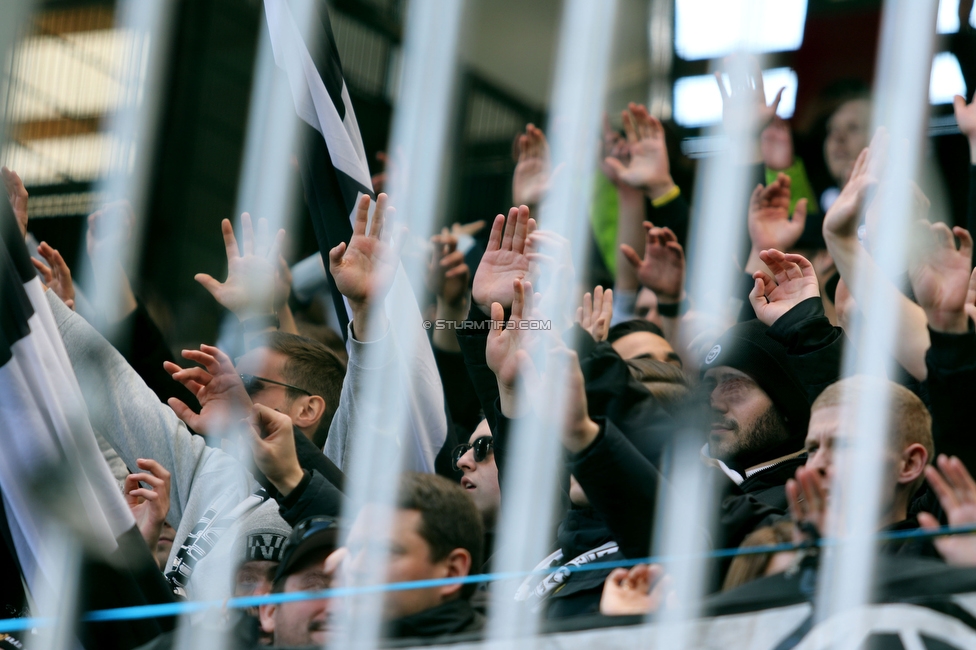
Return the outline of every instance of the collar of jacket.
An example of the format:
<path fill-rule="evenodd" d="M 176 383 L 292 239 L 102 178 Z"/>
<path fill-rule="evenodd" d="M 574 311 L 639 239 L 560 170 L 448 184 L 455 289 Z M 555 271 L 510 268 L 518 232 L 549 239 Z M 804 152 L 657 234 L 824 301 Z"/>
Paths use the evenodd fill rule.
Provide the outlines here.
<path fill-rule="evenodd" d="M 396 619 L 390 622 L 388 636 L 392 638 L 433 637 L 470 631 L 474 631 L 484 622 L 471 606 L 468 599 L 458 598 L 418 613 Z"/>
<path fill-rule="evenodd" d="M 787 461 L 795 459 L 799 457 L 805 453 L 805 448 L 800 450 L 753 466 L 744 470 L 744 474 L 730 468 L 721 460 L 713 458 L 708 455 L 708 446 L 706 443 L 701 450 L 700 455 L 701 460 L 707 465 L 719 469 L 737 485 L 741 485 L 745 480 L 759 473 L 777 466 Z"/>
<path fill-rule="evenodd" d="M 592 507 L 574 508 L 569 510 L 557 530 L 557 542 L 565 560 L 571 559 L 587 551 L 613 540 L 612 534 L 605 522 Z"/>

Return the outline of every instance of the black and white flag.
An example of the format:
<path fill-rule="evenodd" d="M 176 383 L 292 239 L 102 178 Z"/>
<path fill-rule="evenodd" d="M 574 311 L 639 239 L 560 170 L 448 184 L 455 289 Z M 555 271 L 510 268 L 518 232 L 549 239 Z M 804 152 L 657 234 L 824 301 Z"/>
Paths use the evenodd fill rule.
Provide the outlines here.
<path fill-rule="evenodd" d="M 29 260 L 27 249 L 7 205 L 0 205 L 0 450 L 0 484 L 7 529 L 3 532 L 19 564 L 30 591 L 36 594 L 43 584 L 57 586 L 63 582 L 47 554 L 45 518 L 67 504 L 77 508 L 76 521 L 85 522 L 87 540 L 108 554 L 116 551 L 118 538 L 135 527 L 134 519 L 100 451 L 88 418 L 83 398 L 41 284 Z M 54 486 L 50 491 L 37 489 L 39 481 Z"/>
<path fill-rule="evenodd" d="M 308 206 L 323 260 L 327 260 L 328 251 L 343 241 L 348 242 L 352 235 L 352 217 L 360 196 L 366 194 L 375 198 L 365 152 L 359 127 L 345 82 L 327 11 L 313 12 L 312 22 L 317 39 L 317 56 L 313 57 L 303 39 L 303 31 L 297 23 L 286 0 L 265 0 L 265 9 L 276 65 L 286 72 L 297 114 L 302 121 L 319 134 L 308 138 L 302 150 L 301 171 Z M 336 311 L 345 334 L 349 313 L 330 278 Z"/>
<path fill-rule="evenodd" d="M 265 0 L 265 11 L 276 65 L 286 73 L 297 116 L 316 132 L 303 149 L 301 168 L 306 198 L 327 273 L 329 251 L 340 243 L 351 240 L 355 207 L 363 194 L 374 196 L 364 147 L 347 87 L 343 78 L 338 52 L 327 12 L 314 13 L 308 29 L 300 29 L 287 0 Z M 409 281 L 401 265 L 397 272 L 389 295 L 399 297 L 404 311 L 398 314 L 391 336 L 400 355 L 411 357 L 410 362 L 403 364 L 411 374 L 400 383 L 406 387 L 406 401 L 409 435 L 398 442 L 409 452 L 403 469 L 424 472 L 434 472 L 436 459 L 448 439 L 448 427 L 442 386 L 433 353 L 422 325 L 423 320 Z M 349 310 L 329 277 L 335 306 L 345 336 L 348 330 Z M 303 37 L 303 33 L 314 33 L 318 43 L 313 58 Z M 345 471 L 340 459 L 332 458 Z"/>

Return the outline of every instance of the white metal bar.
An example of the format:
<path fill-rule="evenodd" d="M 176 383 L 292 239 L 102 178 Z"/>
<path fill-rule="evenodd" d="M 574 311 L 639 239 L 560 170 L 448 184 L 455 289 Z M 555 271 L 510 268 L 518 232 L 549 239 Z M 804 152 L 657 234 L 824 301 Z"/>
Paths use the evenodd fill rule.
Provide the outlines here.
<path fill-rule="evenodd" d="M 554 174 L 538 215 L 540 228 L 556 233 L 571 242 L 573 266 L 581 271 L 585 267 L 593 179 L 599 154 L 598 139 L 618 3 L 569 0 L 564 5 L 556 72 L 550 107 L 548 130 Z M 505 483 L 500 487 L 506 496 L 500 517 L 493 570 L 501 572 L 530 570 L 551 552 L 550 548 L 562 448 L 560 440 L 567 405 L 566 368 L 548 366 L 542 393 L 535 401 L 532 415 L 522 420 L 512 433 Z M 538 614 L 513 598 L 520 580 L 493 583 L 488 636 L 494 640 L 530 637 L 538 630 Z M 560 332 L 566 315 L 573 313 L 580 295 L 576 280 L 556 277 L 555 269 L 544 268 L 538 284 L 546 296 L 541 305 L 543 319 L 548 320 L 556 332 Z"/>
<path fill-rule="evenodd" d="M 163 103 L 161 93 L 171 39 L 174 3 L 163 0 L 120 0 L 116 8 L 115 28 L 128 37 L 125 63 L 122 67 L 123 78 L 119 80 L 122 96 L 119 110 L 110 116 L 107 131 L 112 142 L 105 154 L 109 159 L 103 168 L 112 170 L 107 177 L 100 179 L 96 193 L 115 199 L 128 199 L 134 213 L 131 237 L 128 241 L 121 237 L 107 236 L 105 252 L 92 261 L 92 272 L 85 267 L 78 268 L 79 280 L 97 313 L 118 313 L 121 281 L 118 271 L 119 262 L 131 278 L 135 262 L 134 255 L 140 248 L 143 223 L 147 208 L 149 185 L 159 121 Z M 107 232 L 121 232 L 125 225 L 123 212 L 115 210 L 107 214 L 105 226 Z M 92 286 L 100 287 L 98 291 L 91 291 Z"/>
<path fill-rule="evenodd" d="M 396 229 L 405 225 L 415 237 L 432 235 L 436 220 L 455 83 L 459 35 L 465 3 L 453 0 L 414 0 L 410 4 L 404 32 L 402 73 L 393 121 L 389 151 L 393 167 L 388 173 L 390 203 L 396 208 Z M 378 508 L 364 508 L 365 504 L 395 505 L 401 461 L 415 441 L 409 440 L 411 409 L 419 405 L 407 405 L 402 382 L 416 381 L 414 371 L 421 356 L 431 354 L 411 286 L 423 286 L 424 269 L 420 255 L 406 255 L 385 303 L 373 307 L 387 310 L 401 373 L 374 377 L 355 397 L 364 405 L 356 410 L 366 417 L 354 439 L 351 466 L 347 469 L 349 505 L 345 514 L 350 522 L 362 511 L 364 525 L 381 538 L 388 531 L 391 523 Z M 383 594 L 370 594 L 348 599 L 335 647 L 360 649 L 376 647 L 381 635 Z M 368 570 L 355 584 L 384 583 L 388 557 L 379 553 L 367 563 Z M 375 368 L 382 360 L 369 357 L 366 362 Z M 370 354 L 388 354 L 390 350 L 378 350 L 375 345 Z M 383 333 L 370 331 L 371 340 Z"/>
<path fill-rule="evenodd" d="M 884 7 L 875 90 L 873 119 L 875 126 L 886 126 L 890 137 L 890 148 L 879 184 L 880 213 L 884 215 L 884 227 L 878 229 L 878 240 L 872 247 L 872 255 L 882 273 L 857 272 L 853 292 L 860 302 L 859 316 L 848 333 L 852 344 L 845 349 L 844 375 L 888 376 L 899 327 L 897 307 L 889 298 L 891 293 L 875 288 L 902 273 L 907 256 L 908 230 L 913 220 L 910 180 L 915 177 L 924 143 L 928 80 L 935 37 L 936 0 L 888 0 Z M 835 478 L 832 486 L 828 524 L 844 541 L 826 551 L 822 566 L 817 605 L 819 617 L 850 611 L 870 601 L 874 574 L 875 544 L 871 539 L 879 526 L 882 476 L 888 426 L 888 395 L 882 391 L 871 391 L 870 396 L 842 413 L 840 436 L 853 442 L 844 453 L 835 453 Z"/>

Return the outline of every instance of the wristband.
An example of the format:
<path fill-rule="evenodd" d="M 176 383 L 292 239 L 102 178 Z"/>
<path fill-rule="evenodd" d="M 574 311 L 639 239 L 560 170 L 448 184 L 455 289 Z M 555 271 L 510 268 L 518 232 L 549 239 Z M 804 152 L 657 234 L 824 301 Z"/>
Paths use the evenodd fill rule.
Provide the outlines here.
<path fill-rule="evenodd" d="M 680 189 L 677 185 L 673 185 L 671 189 L 661 196 L 651 201 L 653 207 L 658 208 L 663 206 L 680 196 Z"/>
<path fill-rule="evenodd" d="M 671 318 L 676 318 L 687 312 L 690 305 L 687 297 L 676 303 L 658 303 L 658 312 L 662 317 Z"/>
<path fill-rule="evenodd" d="M 280 323 L 277 314 L 269 314 L 265 315 L 257 316 L 246 318 L 240 322 L 244 332 L 249 333 L 262 331 L 269 328 L 279 329 Z"/>

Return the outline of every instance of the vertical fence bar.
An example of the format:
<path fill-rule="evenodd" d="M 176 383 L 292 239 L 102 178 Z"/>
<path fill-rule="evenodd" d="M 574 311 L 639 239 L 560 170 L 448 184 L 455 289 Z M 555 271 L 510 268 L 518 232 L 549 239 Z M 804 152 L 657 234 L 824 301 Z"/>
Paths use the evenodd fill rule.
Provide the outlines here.
<path fill-rule="evenodd" d="M 928 80 L 935 37 L 936 0 L 888 0 L 884 5 L 875 89 L 873 123 L 887 128 L 891 145 L 879 182 L 878 200 L 884 226 L 878 229 L 878 241 L 873 243 L 871 253 L 879 272 L 873 272 L 862 256 L 858 263 L 852 292 L 861 304 L 849 334 L 851 345 L 845 350 L 844 375 L 862 374 L 884 377 L 890 374 L 899 325 L 896 304 L 880 286 L 903 273 L 908 251 L 908 231 L 914 219 L 911 182 L 916 175 L 924 143 Z M 881 483 L 888 428 L 888 394 L 871 388 L 863 400 L 842 412 L 840 437 L 853 442 L 843 453 L 835 454 L 835 479 L 830 488 L 829 528 L 841 535 L 842 542 L 825 553 L 818 593 L 818 617 L 825 618 L 869 603 L 874 580 L 875 544 L 872 538 L 878 529 L 882 496 Z"/>
<path fill-rule="evenodd" d="M 294 197 L 290 191 L 291 159 L 297 139 L 299 119 L 296 113 L 286 73 L 275 65 L 270 36 L 266 25 L 263 20 L 259 30 L 254 79 L 250 100 L 244 153 L 234 218 L 238 219 L 241 212 L 250 212 L 253 219 L 264 218 L 268 220 L 269 232 L 272 236 L 280 228 L 289 229 Z M 311 0 L 298 0 L 290 3 L 292 13 L 299 27 L 309 26 L 313 7 Z M 314 34 L 305 33 L 304 38 L 310 51 L 315 51 Z"/>
<path fill-rule="evenodd" d="M 747 126 L 742 133 L 722 133 L 716 126 L 711 135 L 724 142 L 715 155 L 704 159 L 699 166 L 695 187 L 688 249 L 687 290 L 696 310 L 708 324 L 722 328 L 733 324 L 740 304 L 734 300 L 735 264 L 745 264 L 745 259 L 737 259 L 747 228 L 745 221 L 749 194 L 749 171 L 758 147 L 759 132 L 752 133 Z M 708 531 L 713 527 L 719 477 L 701 461 L 701 450 L 706 441 L 705 433 L 694 423 L 683 423 L 691 428 L 678 433 L 663 473 L 670 489 L 662 492 L 656 515 L 652 554 L 671 558 L 663 568 L 672 577 L 676 599 L 656 617 L 663 624 L 656 636 L 656 647 L 669 650 L 689 647 L 693 641 L 686 623 L 699 615 L 708 576 L 709 563 L 701 556 L 708 551 Z M 743 0 L 738 25 L 729 26 L 739 34 L 738 50 L 747 52 L 753 49 L 762 6 L 760 0 Z M 730 77 L 744 77 L 751 72 L 746 56 L 735 56 L 727 60 L 725 70 Z M 732 93 L 726 110 L 745 115 L 757 109 L 743 93 Z M 690 339 L 684 331 L 683 338 Z"/>
<path fill-rule="evenodd" d="M 135 262 L 135 255 L 140 249 L 142 228 L 147 210 L 154 153 L 162 104 L 162 90 L 170 46 L 175 3 L 164 0 L 120 0 L 116 8 L 115 28 L 126 41 L 121 69 L 119 109 L 109 117 L 107 132 L 110 139 L 105 151 L 107 176 L 99 180 L 96 194 L 114 199 L 127 199 L 132 207 L 134 218 L 130 239 L 107 235 L 105 252 L 91 261 L 91 271 L 83 265 L 78 274 L 81 286 L 86 289 L 96 313 L 107 314 L 118 313 L 121 282 L 119 266 L 131 277 Z M 107 213 L 105 225 L 107 233 L 122 233 L 126 226 L 123 211 L 116 210 Z"/>
<path fill-rule="evenodd" d="M 405 225 L 412 235 L 407 250 L 432 233 L 436 223 L 447 138 L 450 127 L 456 72 L 458 42 L 465 3 L 457 0 L 413 0 L 409 7 L 404 34 L 402 72 L 393 121 L 389 151 L 393 169 L 388 173 L 390 202 L 396 209 L 396 230 Z M 391 523 L 380 508 L 364 508 L 367 504 L 391 506 L 395 504 L 401 462 L 413 444 L 409 422 L 418 407 L 432 409 L 438 406 L 410 404 L 401 387 L 405 382 L 418 381 L 414 371 L 432 360 L 430 346 L 422 326 L 421 315 L 411 286 L 423 286 L 423 256 L 405 254 L 385 304 L 373 305 L 374 309 L 386 309 L 390 324 L 391 347 L 370 349 L 366 362 L 372 367 L 383 365 L 381 355 L 397 354 L 400 372 L 372 378 L 355 397 L 364 405 L 356 409 L 363 417 L 353 442 L 352 462 L 348 471 L 350 497 L 345 515 L 350 522 L 360 513 L 364 527 L 383 538 Z M 381 635 L 383 594 L 369 594 L 349 599 L 336 647 L 360 649 L 376 647 Z M 377 584 L 385 581 L 387 557 L 378 553 L 357 584 Z M 370 331 L 371 341 L 383 333 Z"/>
<path fill-rule="evenodd" d="M 582 270 L 585 265 L 593 179 L 599 154 L 598 134 L 604 100 L 617 3 L 568 0 L 564 6 L 548 128 L 554 172 L 549 192 L 543 200 L 538 218 L 540 228 L 553 232 L 570 242 L 573 267 Z M 563 454 L 560 439 L 567 406 L 566 367 L 545 367 L 546 379 L 529 416 L 521 420 L 512 435 L 506 479 L 501 488 L 508 496 L 500 517 L 493 570 L 502 572 L 530 570 L 550 553 L 560 462 Z M 493 583 L 488 634 L 492 640 L 527 637 L 538 631 L 539 617 L 526 603 L 516 601 L 514 596 L 521 579 Z M 567 314 L 574 314 L 580 290 L 575 279 L 560 276 L 554 269 L 544 267 L 536 288 L 543 291 L 542 316 L 557 334 L 567 325 Z"/>

